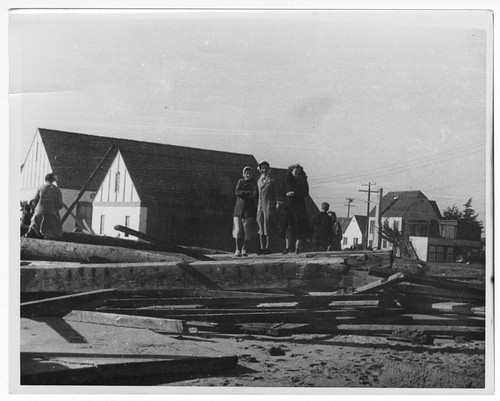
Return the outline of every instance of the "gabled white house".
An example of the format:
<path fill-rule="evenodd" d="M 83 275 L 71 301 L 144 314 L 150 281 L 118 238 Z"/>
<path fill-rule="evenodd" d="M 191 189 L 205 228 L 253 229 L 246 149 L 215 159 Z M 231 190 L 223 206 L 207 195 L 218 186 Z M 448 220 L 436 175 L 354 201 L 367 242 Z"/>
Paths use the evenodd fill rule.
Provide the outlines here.
<path fill-rule="evenodd" d="M 119 150 L 94 198 L 93 205 L 93 211 L 92 226 L 98 234 L 111 236 L 118 235 L 113 226 L 122 225 L 142 232 L 146 232 L 147 220 L 147 207 L 141 205 L 141 201 L 123 158 L 122 154 Z"/>

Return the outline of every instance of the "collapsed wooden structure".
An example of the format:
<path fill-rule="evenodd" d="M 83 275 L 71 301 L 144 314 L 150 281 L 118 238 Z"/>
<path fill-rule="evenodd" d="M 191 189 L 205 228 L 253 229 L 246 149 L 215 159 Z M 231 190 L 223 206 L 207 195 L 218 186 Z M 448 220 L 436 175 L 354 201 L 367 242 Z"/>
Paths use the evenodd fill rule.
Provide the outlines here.
<path fill-rule="evenodd" d="M 249 334 L 271 336 L 285 336 L 301 333 L 325 333 L 337 335 L 370 335 L 387 337 L 388 341 L 431 342 L 436 336 L 467 340 L 484 339 L 485 331 L 484 311 L 485 287 L 463 280 L 453 280 L 427 275 L 425 264 L 415 260 L 394 260 L 392 253 L 379 251 L 327 252 L 286 255 L 277 254 L 237 258 L 229 254 L 212 255 L 208 258 L 196 258 L 199 251 L 175 253 L 145 249 L 118 249 L 106 246 L 22 239 L 21 284 L 21 317 L 29 319 L 59 319 L 65 322 L 76 322 L 107 326 L 149 329 L 169 335 L 198 335 L 202 333 Z M 58 378 L 45 370 L 25 369 L 21 380 L 26 384 L 76 384 L 81 376 L 90 384 L 115 384 L 123 382 L 133 370 L 143 369 L 128 360 L 129 367 L 101 365 L 103 369 L 84 367 L 83 375 L 66 373 Z M 157 360 L 148 360 L 144 372 L 179 372 L 178 362 L 164 361 L 166 368 Z M 234 367 L 237 362 L 234 356 L 227 356 L 217 369 Z M 185 362 L 185 372 L 196 375 L 195 361 Z M 33 353 L 24 353 L 23 359 L 33 361 Z M 52 261 L 48 261 L 50 254 L 44 251 L 49 244 L 52 250 Z M 203 362 L 205 367 L 214 366 L 209 358 Z M 144 260 L 136 260 L 142 253 Z"/>

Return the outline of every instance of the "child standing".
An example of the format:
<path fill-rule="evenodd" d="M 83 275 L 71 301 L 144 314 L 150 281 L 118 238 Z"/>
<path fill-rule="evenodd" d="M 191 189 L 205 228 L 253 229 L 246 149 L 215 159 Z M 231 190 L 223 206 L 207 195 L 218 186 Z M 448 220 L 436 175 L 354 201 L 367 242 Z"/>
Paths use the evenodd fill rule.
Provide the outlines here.
<path fill-rule="evenodd" d="M 257 208 L 256 203 L 258 192 L 256 179 L 253 179 L 253 172 L 251 167 L 247 166 L 243 170 L 243 178 L 240 178 L 237 183 L 235 193 L 237 197 L 233 215 L 233 236 L 236 245 L 235 256 L 239 257 L 243 256 L 247 256 L 247 243 L 256 236 L 258 229 L 256 220 Z"/>

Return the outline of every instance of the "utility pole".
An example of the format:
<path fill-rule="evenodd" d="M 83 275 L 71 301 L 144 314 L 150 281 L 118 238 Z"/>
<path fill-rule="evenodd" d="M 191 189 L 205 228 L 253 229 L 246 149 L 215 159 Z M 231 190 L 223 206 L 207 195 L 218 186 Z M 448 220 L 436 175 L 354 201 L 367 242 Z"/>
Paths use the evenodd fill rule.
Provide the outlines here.
<path fill-rule="evenodd" d="M 381 225 L 382 219 L 382 210 L 381 210 L 383 195 L 383 188 L 380 188 L 379 193 L 379 200 L 378 205 L 376 209 L 376 225 L 377 223 L 375 235 L 376 234 L 377 241 L 374 240 L 374 245 L 376 242 L 377 248 L 377 249 L 381 249 L 381 244 L 382 238 L 381 233 L 382 223 Z"/>
<path fill-rule="evenodd" d="M 362 186 L 368 186 L 368 190 L 359 190 L 359 192 L 367 192 L 368 194 L 367 207 L 367 212 L 366 216 L 367 218 L 366 225 L 366 229 L 364 243 L 364 249 L 367 249 L 368 247 L 369 226 L 369 222 L 370 206 L 371 193 L 378 193 L 378 191 L 375 191 L 371 189 L 371 185 L 376 185 L 376 183 L 370 183 L 370 182 L 367 184 L 362 184 Z"/>
<path fill-rule="evenodd" d="M 345 199 L 349 202 L 348 203 L 346 206 L 345 204 L 343 205 L 348 207 L 347 218 L 351 217 L 350 216 L 350 210 L 351 204 L 354 200 L 354 198 L 347 198 Z M 352 207 L 355 207 L 355 205 L 352 205 Z"/>

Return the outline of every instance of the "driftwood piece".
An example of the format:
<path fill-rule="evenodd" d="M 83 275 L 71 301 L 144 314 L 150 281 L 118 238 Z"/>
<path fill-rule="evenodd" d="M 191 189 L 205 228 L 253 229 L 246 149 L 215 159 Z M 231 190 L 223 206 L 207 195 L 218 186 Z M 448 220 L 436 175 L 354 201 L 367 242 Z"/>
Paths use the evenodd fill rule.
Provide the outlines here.
<path fill-rule="evenodd" d="M 134 250 L 117 247 L 93 245 L 63 242 L 59 241 L 45 240 L 26 238 L 21 238 L 21 260 L 50 261 L 75 262 L 88 263 L 129 263 L 152 262 L 170 262 L 193 261 L 194 259 L 184 255 L 178 254 L 171 254 Z"/>
<path fill-rule="evenodd" d="M 112 313 L 106 313 L 95 311 L 73 310 L 64 316 L 63 319 L 67 321 L 89 323 L 114 326 L 158 330 L 166 333 L 175 334 L 180 334 L 184 332 L 184 327 L 182 321 L 178 320 L 149 317 L 127 315 L 123 315 Z"/>
<path fill-rule="evenodd" d="M 173 244 L 165 240 L 159 239 L 141 232 L 137 231 L 121 225 L 115 225 L 114 229 L 123 233 L 134 236 L 140 239 L 154 244 L 160 247 L 163 251 L 183 254 L 189 256 L 197 260 L 208 261 L 212 261 L 213 259 L 196 250 L 176 245 Z"/>
<path fill-rule="evenodd" d="M 114 289 L 108 289 L 106 290 L 100 290 L 82 293 L 79 293 L 63 296 L 49 298 L 33 301 L 21 303 L 21 317 L 48 316 L 58 316 L 63 314 L 76 305 L 86 304 L 90 302 L 94 302 L 110 296 L 117 291 Z"/>
<path fill-rule="evenodd" d="M 345 267 L 332 265 L 328 259 L 318 260 L 303 259 L 286 261 L 248 261 L 242 260 L 184 263 L 138 263 L 73 265 L 66 267 L 54 267 L 32 263 L 27 266 L 21 266 L 21 292 L 59 291 L 69 293 L 111 288 L 122 290 L 174 290 L 178 289 L 193 290 L 240 290 L 244 291 L 267 290 L 305 291 L 312 290 L 331 289 L 340 281 L 345 271 Z"/>
<path fill-rule="evenodd" d="M 167 383 L 186 379 L 200 374 L 209 375 L 234 368 L 238 360 L 237 356 L 195 357 L 184 357 L 170 358 L 164 355 L 161 359 L 145 355 L 118 355 L 114 358 L 108 355 L 102 358 L 96 357 L 90 362 L 84 362 L 89 359 L 87 354 L 83 353 L 78 354 L 72 353 L 67 355 L 63 353 L 35 352 L 21 352 L 21 385 L 145 385 Z M 44 363 L 46 368 L 42 368 Z"/>

